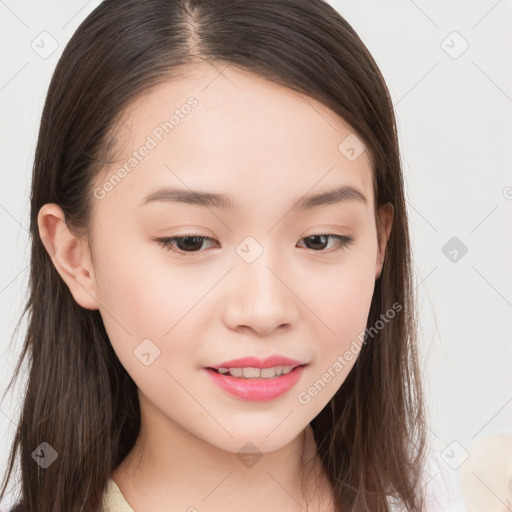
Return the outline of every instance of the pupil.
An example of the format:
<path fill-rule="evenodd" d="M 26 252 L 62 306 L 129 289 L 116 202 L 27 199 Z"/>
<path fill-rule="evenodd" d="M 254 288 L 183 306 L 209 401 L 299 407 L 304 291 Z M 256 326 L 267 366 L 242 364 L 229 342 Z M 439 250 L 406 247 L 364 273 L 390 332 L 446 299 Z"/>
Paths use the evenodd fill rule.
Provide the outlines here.
<path fill-rule="evenodd" d="M 325 245 L 325 239 L 328 238 L 324 235 L 314 235 L 310 237 L 308 237 L 309 240 L 313 240 L 313 246 L 315 245 L 315 240 L 322 239 L 324 240 L 322 244 L 321 242 L 321 245 Z M 325 247 L 320 247 L 320 249 L 324 248 Z M 315 248 L 314 247 L 310 247 L 313 248 Z M 310 243 L 309 245 L 311 245 Z"/>
<path fill-rule="evenodd" d="M 190 250 L 194 250 L 200 248 L 201 244 L 201 241 L 199 237 L 195 237 L 190 236 L 186 237 L 182 238 L 184 239 L 179 240 L 179 245 L 181 245 L 180 249 L 185 250 L 189 249 Z M 191 245 L 186 243 L 189 241 L 191 240 L 193 241 Z M 187 247 L 188 244 L 188 249 Z"/>

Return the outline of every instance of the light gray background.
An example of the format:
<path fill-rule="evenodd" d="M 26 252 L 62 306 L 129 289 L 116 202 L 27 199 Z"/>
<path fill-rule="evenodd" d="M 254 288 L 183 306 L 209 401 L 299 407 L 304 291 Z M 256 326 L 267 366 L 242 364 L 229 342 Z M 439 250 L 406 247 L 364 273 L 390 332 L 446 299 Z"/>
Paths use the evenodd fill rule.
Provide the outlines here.
<path fill-rule="evenodd" d="M 439 451 L 448 471 L 454 472 L 475 439 L 500 433 L 512 433 L 512 227 L 512 81 L 511 0 L 451 1 L 374 0 L 334 1 L 330 2 L 358 32 L 384 74 L 396 109 L 412 234 L 420 320 L 420 336 L 433 446 Z M 25 332 L 10 341 L 28 291 L 28 231 L 30 180 L 40 116 L 49 80 L 63 48 L 79 24 L 100 1 L 0 1 L 0 65 L 1 153 L 0 221 L 1 237 L 0 294 L 1 350 L 0 389 L 3 393 L 13 369 Z M 0 465 L 3 474 L 21 400 L 19 387 L 0 406 Z M 47 58 L 37 52 L 51 50 L 51 37 L 59 44 L 55 52 Z M 463 255 L 460 249 L 462 242 L 469 250 Z M 444 246 L 456 236 L 455 246 Z"/>

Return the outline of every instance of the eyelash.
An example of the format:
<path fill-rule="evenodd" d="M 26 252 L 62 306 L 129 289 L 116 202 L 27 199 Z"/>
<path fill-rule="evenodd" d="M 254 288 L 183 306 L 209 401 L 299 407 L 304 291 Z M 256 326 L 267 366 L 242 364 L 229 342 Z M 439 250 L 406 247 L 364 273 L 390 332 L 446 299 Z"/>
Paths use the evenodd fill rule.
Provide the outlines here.
<path fill-rule="evenodd" d="M 162 238 L 155 239 L 163 248 L 180 256 L 194 255 L 204 251 L 188 251 L 176 250 L 173 248 L 173 244 L 178 241 L 187 238 L 194 238 L 203 241 L 209 240 L 212 241 L 216 241 L 209 237 L 201 236 L 193 234 L 186 234 L 186 235 Z M 336 240 L 338 248 L 333 251 L 326 251 L 328 252 L 339 253 L 346 247 L 353 243 L 355 239 L 351 236 L 347 236 L 327 233 L 319 233 L 321 234 L 316 234 L 305 237 L 302 240 L 315 237 L 328 237 Z M 324 250 L 320 250 L 316 251 L 312 251 L 320 253 L 327 252 Z"/>

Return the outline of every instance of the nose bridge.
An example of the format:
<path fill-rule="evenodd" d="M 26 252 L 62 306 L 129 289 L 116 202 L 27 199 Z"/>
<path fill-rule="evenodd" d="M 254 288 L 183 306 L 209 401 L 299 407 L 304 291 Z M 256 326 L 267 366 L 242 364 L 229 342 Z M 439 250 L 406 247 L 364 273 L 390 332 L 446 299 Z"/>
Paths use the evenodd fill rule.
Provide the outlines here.
<path fill-rule="evenodd" d="M 287 287 L 286 267 L 283 257 L 278 255 L 279 247 L 265 247 L 249 235 L 236 249 L 237 254 L 233 272 L 233 277 L 236 281 L 228 295 L 226 311 L 226 320 L 232 328 L 241 325 L 247 326 L 262 332 L 268 332 L 281 325 L 292 323 L 296 317 L 296 307 L 294 303 L 294 295 Z M 273 237 L 267 237 L 268 241 Z"/>

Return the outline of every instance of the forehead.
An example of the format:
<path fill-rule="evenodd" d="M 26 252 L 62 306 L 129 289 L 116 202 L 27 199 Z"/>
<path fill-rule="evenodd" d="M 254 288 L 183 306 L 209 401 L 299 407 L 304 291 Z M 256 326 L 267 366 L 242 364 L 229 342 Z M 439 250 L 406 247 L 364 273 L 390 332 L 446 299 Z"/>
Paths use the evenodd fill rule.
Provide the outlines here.
<path fill-rule="evenodd" d="M 236 198 L 242 205 L 255 195 L 270 197 L 297 197 L 347 184 L 358 187 L 372 203 L 372 176 L 369 156 L 351 127 L 324 105 L 311 98 L 234 66 L 202 64 L 183 69 L 179 76 L 156 86 L 135 100 L 124 112 L 116 132 L 116 144 L 119 149 L 117 162 L 109 166 L 98 185 L 119 174 L 119 169 L 124 168 L 123 176 L 108 194 L 111 200 L 129 200 L 133 207 L 159 185 L 178 185 L 184 188 L 214 190 Z M 356 155 L 346 152 L 355 146 Z"/>

